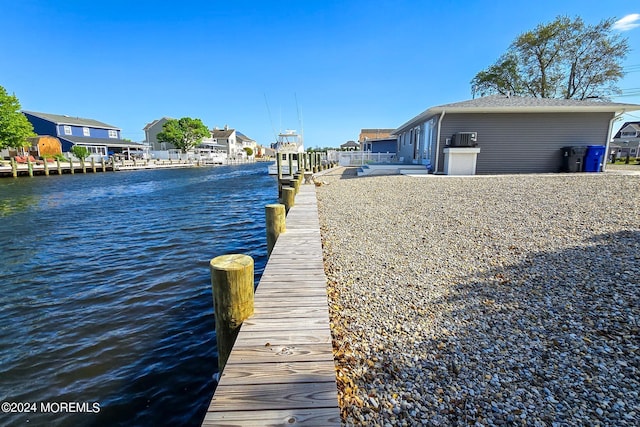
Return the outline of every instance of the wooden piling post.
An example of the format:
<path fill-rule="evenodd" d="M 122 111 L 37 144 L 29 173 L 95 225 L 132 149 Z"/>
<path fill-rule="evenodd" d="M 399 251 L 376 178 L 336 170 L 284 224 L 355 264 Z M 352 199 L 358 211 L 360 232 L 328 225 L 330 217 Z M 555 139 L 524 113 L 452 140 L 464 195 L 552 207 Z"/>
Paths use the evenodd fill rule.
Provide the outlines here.
<path fill-rule="evenodd" d="M 293 176 L 293 157 L 291 153 L 289 153 L 288 156 L 288 161 L 289 171 L 288 175 Z"/>
<path fill-rule="evenodd" d="M 91 157 L 91 165 L 92 171 L 95 175 L 96 171 L 97 173 L 96 169 L 95 158 L 93 157 Z"/>
<path fill-rule="evenodd" d="M 33 171 L 33 165 L 28 156 L 27 157 L 27 161 L 28 173 L 30 177 L 32 177 L 34 176 Z"/>
<path fill-rule="evenodd" d="M 285 206 L 285 210 L 287 214 L 294 205 L 295 201 L 295 188 L 291 187 L 283 187 L 282 190 L 282 202 Z"/>
<path fill-rule="evenodd" d="M 12 172 L 12 176 L 15 178 L 17 178 L 18 174 L 17 173 L 17 163 L 14 157 L 12 157 L 11 160 Z"/>
<path fill-rule="evenodd" d="M 215 257 L 210 262 L 211 279 L 214 302 L 216 338 L 218 351 L 218 358 L 219 374 L 223 372 L 225 366 L 238 333 L 243 321 L 252 315 L 254 311 L 254 261 L 249 255 L 231 254 Z"/>
<path fill-rule="evenodd" d="M 287 178 L 282 178 L 278 179 L 278 197 L 280 198 L 282 197 L 282 193 L 283 187 L 292 185 L 291 184 L 291 180 Z"/>
<path fill-rule="evenodd" d="M 43 163 L 44 167 L 45 176 L 49 176 L 49 170 L 48 163 L 47 159 L 44 159 Z"/>
<path fill-rule="evenodd" d="M 58 158 L 56 159 L 57 167 L 57 171 L 58 175 L 61 175 L 62 173 L 62 167 L 60 161 L 60 159 Z"/>
<path fill-rule="evenodd" d="M 80 161 L 83 175 L 84 174 L 86 174 L 86 163 L 84 158 L 81 158 Z"/>
<path fill-rule="evenodd" d="M 282 177 L 282 164 L 281 153 L 277 152 L 279 153 L 276 153 L 277 174 L 279 181 Z"/>
<path fill-rule="evenodd" d="M 69 159 L 70 169 L 70 173 L 73 174 L 75 173 L 74 168 L 73 161 L 70 157 Z"/>
<path fill-rule="evenodd" d="M 296 196 L 299 192 L 300 188 L 300 180 L 296 178 L 291 181 L 291 185 L 293 186 Z"/>
<path fill-rule="evenodd" d="M 286 210 L 284 204 L 269 204 L 265 206 L 266 228 L 267 247 L 268 255 L 270 255 L 280 234 L 286 231 L 286 224 L 285 220 L 286 216 Z"/>
<path fill-rule="evenodd" d="M 102 172 L 106 172 L 106 168 L 105 159 L 103 158 L 102 157 L 101 162 Z"/>

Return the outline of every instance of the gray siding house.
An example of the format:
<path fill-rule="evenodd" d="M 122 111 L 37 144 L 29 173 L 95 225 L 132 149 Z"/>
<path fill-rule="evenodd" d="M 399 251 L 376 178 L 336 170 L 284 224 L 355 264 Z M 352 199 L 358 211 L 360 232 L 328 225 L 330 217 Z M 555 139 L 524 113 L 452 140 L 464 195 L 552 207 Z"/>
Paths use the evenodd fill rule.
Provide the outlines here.
<path fill-rule="evenodd" d="M 401 163 L 424 164 L 437 174 L 445 171 L 445 149 L 451 146 L 451 141 L 455 134 L 462 132 L 473 132 L 480 151 L 477 155 L 476 173 L 481 174 L 559 172 L 562 165 L 561 148 L 567 146 L 608 145 L 614 119 L 629 111 L 640 110 L 640 105 L 615 103 L 597 100 L 574 100 L 533 98 L 498 95 L 493 95 L 467 101 L 432 107 L 395 129 L 393 133 L 397 136 L 397 156 Z"/>
<path fill-rule="evenodd" d="M 147 124 L 143 129 L 145 133 L 145 143 L 149 145 L 151 150 L 164 150 L 175 149 L 175 146 L 172 144 L 164 142 L 159 142 L 157 138 L 158 133 L 163 132 L 163 125 L 168 121 L 172 119 L 168 117 L 163 117 Z"/>

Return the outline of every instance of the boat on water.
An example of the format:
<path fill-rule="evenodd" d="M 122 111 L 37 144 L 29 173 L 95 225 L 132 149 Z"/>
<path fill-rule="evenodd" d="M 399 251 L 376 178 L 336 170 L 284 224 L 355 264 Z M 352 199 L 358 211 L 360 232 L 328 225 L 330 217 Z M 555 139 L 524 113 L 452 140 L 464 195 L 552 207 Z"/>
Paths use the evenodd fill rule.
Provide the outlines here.
<path fill-rule="evenodd" d="M 201 144 L 197 147 L 194 150 L 195 159 L 200 162 L 207 164 L 222 164 L 226 163 L 228 157 L 225 145 L 207 142 Z"/>
<path fill-rule="evenodd" d="M 278 135 L 276 142 L 270 146 L 276 151 L 276 155 L 280 155 L 282 164 L 281 168 L 284 175 L 292 175 L 298 171 L 298 158 L 302 156 L 304 152 L 304 148 L 302 135 L 297 133 L 295 130 L 286 130 Z M 269 175 L 277 175 L 277 161 L 268 167 Z M 290 162 L 293 170 L 288 169 Z"/>

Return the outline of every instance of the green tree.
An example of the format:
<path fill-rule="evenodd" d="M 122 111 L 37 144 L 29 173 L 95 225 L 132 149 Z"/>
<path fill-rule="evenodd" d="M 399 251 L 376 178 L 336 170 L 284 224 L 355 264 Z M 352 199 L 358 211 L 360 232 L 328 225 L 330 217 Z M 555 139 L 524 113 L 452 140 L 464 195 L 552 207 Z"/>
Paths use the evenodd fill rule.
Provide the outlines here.
<path fill-rule="evenodd" d="M 245 147 L 243 148 L 246 153 L 249 157 L 253 155 L 253 149 L 250 147 Z"/>
<path fill-rule="evenodd" d="M 31 144 L 26 139 L 35 135 L 32 125 L 20 111 L 20 103 L 15 95 L 9 95 L 4 87 L 0 86 L 0 149 L 11 147 L 14 148 L 22 148 L 27 147 Z"/>
<path fill-rule="evenodd" d="M 185 117 L 177 120 L 175 119 L 168 120 L 163 126 L 163 131 L 157 134 L 157 138 L 159 142 L 165 142 L 170 143 L 185 153 L 189 150 L 200 144 L 203 138 L 210 136 L 210 132 L 200 119 L 194 119 Z"/>
<path fill-rule="evenodd" d="M 81 160 L 83 160 L 89 157 L 90 153 L 87 147 L 78 145 L 74 145 L 71 149 L 71 153 L 77 158 Z"/>
<path fill-rule="evenodd" d="M 621 63 L 629 52 L 628 40 L 613 32 L 614 18 L 604 20 L 595 25 L 586 25 L 581 18 L 570 19 L 564 16 L 560 16 L 550 23 L 538 25 L 534 30 L 528 31 L 518 36 L 505 53 L 491 66 L 477 74 L 471 82 L 473 94 L 485 95 L 495 93 L 520 95 L 545 98 L 583 99 L 591 97 L 605 97 L 620 92 L 616 85 L 617 81 L 624 76 Z"/>

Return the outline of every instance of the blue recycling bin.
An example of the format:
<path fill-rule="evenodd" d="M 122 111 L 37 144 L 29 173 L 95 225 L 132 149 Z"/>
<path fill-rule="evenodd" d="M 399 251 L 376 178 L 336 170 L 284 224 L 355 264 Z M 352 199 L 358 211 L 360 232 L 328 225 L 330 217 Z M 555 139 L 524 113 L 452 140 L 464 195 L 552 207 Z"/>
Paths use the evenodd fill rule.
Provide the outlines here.
<path fill-rule="evenodd" d="M 584 161 L 583 172 L 600 172 L 602 169 L 604 155 L 606 147 L 599 145 L 588 145 L 586 151 Z"/>

